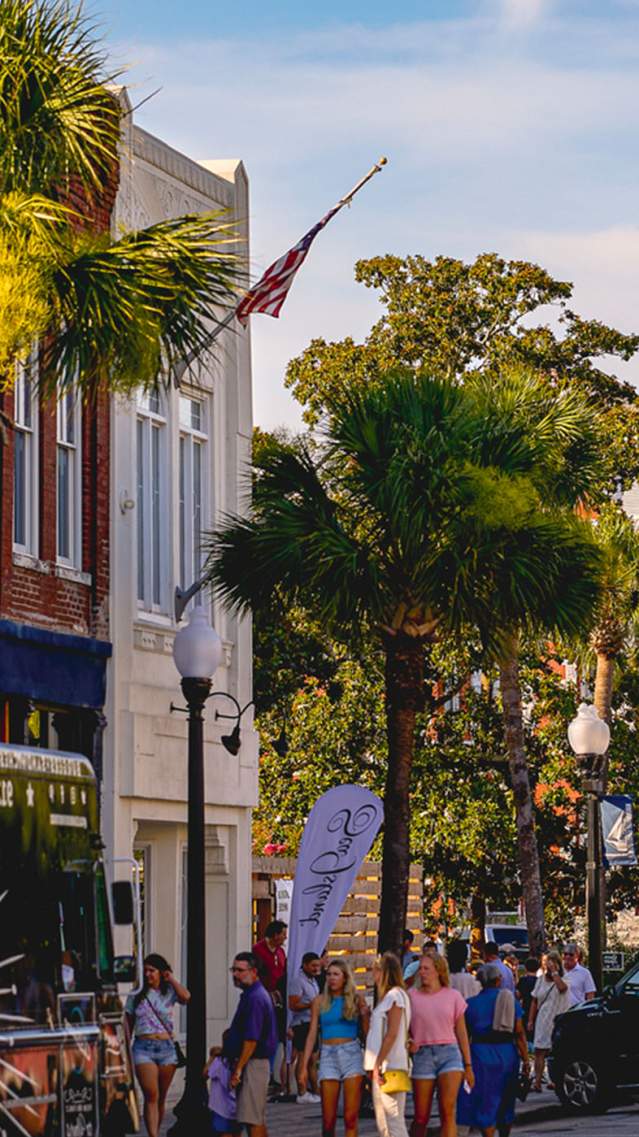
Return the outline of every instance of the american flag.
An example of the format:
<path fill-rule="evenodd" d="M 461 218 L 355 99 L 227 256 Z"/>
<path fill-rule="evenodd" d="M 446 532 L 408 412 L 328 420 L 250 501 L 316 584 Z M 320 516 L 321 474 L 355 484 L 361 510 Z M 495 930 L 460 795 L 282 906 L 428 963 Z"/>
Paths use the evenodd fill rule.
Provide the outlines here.
<path fill-rule="evenodd" d="M 295 275 L 303 263 L 316 236 L 328 223 L 346 202 L 342 200 L 327 213 L 301 240 L 268 268 L 256 285 L 246 293 L 235 311 L 235 316 L 245 327 L 252 312 L 259 312 L 277 318 L 289 291 Z"/>

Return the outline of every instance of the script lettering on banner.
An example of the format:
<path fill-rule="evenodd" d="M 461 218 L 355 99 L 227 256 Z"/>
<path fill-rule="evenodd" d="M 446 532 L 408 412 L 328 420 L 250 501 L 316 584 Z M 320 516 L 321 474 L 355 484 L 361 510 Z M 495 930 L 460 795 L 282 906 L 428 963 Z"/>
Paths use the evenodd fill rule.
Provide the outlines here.
<path fill-rule="evenodd" d="M 381 800 L 369 790 L 355 785 L 345 785 L 328 790 L 315 804 L 307 820 L 298 856 L 293 891 L 289 929 L 288 971 L 289 978 L 298 972 L 303 955 L 308 951 L 321 953 L 337 921 L 346 898 L 361 866 L 367 855 L 383 821 L 383 806 Z"/>

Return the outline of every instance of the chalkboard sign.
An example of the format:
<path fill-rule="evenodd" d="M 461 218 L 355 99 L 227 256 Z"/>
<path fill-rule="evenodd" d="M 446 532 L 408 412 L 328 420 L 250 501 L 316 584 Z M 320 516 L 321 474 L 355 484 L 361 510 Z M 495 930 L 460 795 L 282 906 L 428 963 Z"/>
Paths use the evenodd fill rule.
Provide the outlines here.
<path fill-rule="evenodd" d="M 619 951 L 604 951 L 602 954 L 602 966 L 605 971 L 617 971 L 622 972 L 625 967 L 625 957 L 623 952 Z"/>

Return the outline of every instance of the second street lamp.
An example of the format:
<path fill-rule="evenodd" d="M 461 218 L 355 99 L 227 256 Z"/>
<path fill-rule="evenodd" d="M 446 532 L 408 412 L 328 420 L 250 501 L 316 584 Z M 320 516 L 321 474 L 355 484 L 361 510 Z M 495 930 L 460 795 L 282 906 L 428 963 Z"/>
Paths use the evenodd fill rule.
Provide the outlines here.
<path fill-rule="evenodd" d="M 602 990 L 602 962 L 604 911 L 602 880 L 602 856 L 599 802 L 605 788 L 606 755 L 610 738 L 610 731 L 606 722 L 600 718 L 595 707 L 582 702 L 578 709 L 577 715 L 568 728 L 568 736 L 570 744 L 580 762 L 587 802 L 587 853 L 586 898 L 588 933 L 589 966 L 597 988 Z"/>
<path fill-rule="evenodd" d="M 211 1121 L 202 1095 L 202 1071 L 206 1056 L 206 949 L 205 926 L 205 807 L 204 782 L 203 706 L 211 690 L 212 677 L 222 661 L 223 649 L 220 637 L 210 625 L 202 607 L 195 607 L 190 614 L 189 623 L 176 633 L 173 650 L 175 664 L 182 677 L 181 685 L 188 709 L 188 837 L 187 860 L 187 983 L 191 997 L 187 1007 L 187 1056 L 185 1090 L 175 1112 L 178 1119 L 171 1131 L 173 1137 L 209 1137 Z"/>

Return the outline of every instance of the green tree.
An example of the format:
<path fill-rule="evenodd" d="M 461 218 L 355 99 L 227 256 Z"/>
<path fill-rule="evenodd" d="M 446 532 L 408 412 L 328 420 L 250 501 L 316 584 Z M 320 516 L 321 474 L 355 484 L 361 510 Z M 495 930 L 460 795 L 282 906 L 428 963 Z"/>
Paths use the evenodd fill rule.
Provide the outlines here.
<path fill-rule="evenodd" d="M 207 320 L 233 301 L 238 265 L 232 229 L 218 214 L 184 217 L 112 240 L 109 234 L 91 233 L 91 206 L 114 189 L 120 133 L 120 107 L 108 84 L 107 64 L 93 30 L 80 10 L 61 0 L 1 0 L 0 17 L 0 387 L 13 385 L 15 360 L 28 354 L 34 340 L 44 336 L 42 385 L 48 393 L 72 384 L 89 393 L 99 385 L 123 392 L 165 381 L 178 360 L 201 352 L 208 338 Z"/>
<path fill-rule="evenodd" d="M 350 338 L 331 343 L 315 338 L 300 356 L 289 363 L 286 382 L 305 409 L 305 418 L 313 425 L 339 399 L 345 383 L 382 383 L 389 368 L 404 364 L 459 380 L 476 373 L 499 377 L 505 365 L 516 363 L 543 373 L 558 383 L 570 380 L 606 414 L 603 425 L 606 435 L 607 468 L 601 471 L 604 483 L 620 477 L 628 487 L 639 474 L 639 399 L 635 388 L 603 370 L 598 361 L 610 356 L 628 361 L 639 349 L 639 334 L 625 334 L 596 320 L 584 320 L 570 308 L 572 284 L 556 280 L 538 265 L 489 254 L 480 255 L 471 263 L 442 255 L 430 261 L 421 256 L 382 256 L 356 262 L 355 279 L 378 292 L 385 311 L 362 344 Z"/>
<path fill-rule="evenodd" d="M 596 552 L 588 526 L 544 507 L 533 482 L 526 475 L 538 442 L 535 424 L 513 415 L 510 400 L 506 417 L 496 415 L 494 392 L 403 372 L 387 377 L 385 383 L 352 390 L 335 404 L 324 446 L 313 455 L 303 446 L 273 445 L 254 465 L 254 505 L 250 517 L 233 519 L 213 537 L 207 571 L 209 582 L 232 606 L 257 609 L 278 592 L 288 604 L 300 603 L 337 636 L 354 642 L 373 629 L 383 652 L 388 759 L 384 795 L 385 811 L 380 946 L 399 948 L 405 916 L 409 865 L 409 793 L 417 721 L 425 702 L 425 651 L 448 627 L 457 628 L 472 618 L 487 637 L 494 628 L 495 597 L 501 625 L 511 616 L 523 624 L 553 602 L 553 619 L 565 628 L 574 628 L 596 596 Z M 568 446 L 561 462 L 568 477 Z M 565 595 L 561 607 L 554 602 L 559 592 Z M 538 390 L 532 404 L 541 406 Z"/>

